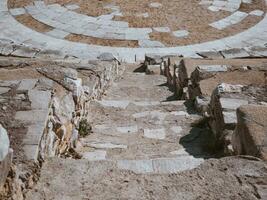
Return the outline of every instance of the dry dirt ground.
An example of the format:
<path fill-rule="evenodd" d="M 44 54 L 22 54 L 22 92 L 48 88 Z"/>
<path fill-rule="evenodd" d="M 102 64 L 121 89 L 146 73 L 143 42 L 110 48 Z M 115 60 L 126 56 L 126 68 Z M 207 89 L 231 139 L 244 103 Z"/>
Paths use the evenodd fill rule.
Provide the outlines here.
<path fill-rule="evenodd" d="M 267 188 L 267 169 L 265 164 L 261 162 L 243 158 L 229 157 L 224 159 L 216 160 L 211 159 L 196 169 L 174 174 L 150 174 L 142 175 L 127 171 L 117 170 L 113 162 L 103 161 L 89 162 L 85 160 L 76 161 L 60 159 L 51 159 L 46 162 L 43 167 L 40 181 L 33 190 L 28 193 L 26 200 L 36 200 L 40 199 L 45 200 L 58 200 L 62 199 L 67 200 L 118 199 L 162 199 L 160 200 L 173 199 L 181 200 L 200 199 L 206 200 L 223 199 L 241 200 L 266 199 L 267 195 L 263 196 Z"/>
<path fill-rule="evenodd" d="M 74 0 L 44 0 L 48 4 L 57 3 L 62 5 L 66 5 L 72 3 L 76 4 L 81 7 L 74 12 L 79 12 L 86 15 L 95 16 L 111 13 L 112 11 L 104 6 L 112 4 L 118 6 L 119 6 L 123 16 L 115 16 L 114 20 L 127 21 L 131 27 L 169 27 L 172 31 L 179 30 L 187 30 L 191 33 L 188 37 L 182 38 L 176 38 L 170 33 L 151 32 L 150 36 L 152 40 L 160 41 L 167 46 L 185 45 L 210 41 L 237 34 L 251 27 L 260 21 L 263 17 L 253 16 L 251 15 L 239 23 L 220 31 L 208 25 L 213 22 L 221 19 L 230 15 L 232 13 L 224 11 L 216 12 L 209 11 L 206 7 L 199 5 L 200 0 L 174 0 L 166 1 L 160 0 L 156 1 L 146 0 L 136 0 L 132 1 L 118 0 L 105 0 L 101 1 L 95 0 L 90 1 Z M 137 41 L 128 42 L 128 41 L 98 39 L 91 37 L 75 35 L 71 35 L 65 39 L 72 41 L 107 46 L 136 47 Z M 242 4 L 239 10 L 247 12 L 258 9 L 266 11 L 265 1 L 261 0 L 254 0 L 252 4 Z M 9 0 L 9 7 L 12 8 L 20 7 L 31 4 L 33 0 Z M 22 20 L 18 18 L 20 22 L 40 32 L 44 32 L 40 25 L 34 27 L 37 22 L 33 19 Z M 150 8 L 149 4 L 153 2 L 158 2 L 162 4 L 162 7 L 158 8 Z M 148 13 L 148 18 L 142 17 L 139 16 L 144 13 Z"/>

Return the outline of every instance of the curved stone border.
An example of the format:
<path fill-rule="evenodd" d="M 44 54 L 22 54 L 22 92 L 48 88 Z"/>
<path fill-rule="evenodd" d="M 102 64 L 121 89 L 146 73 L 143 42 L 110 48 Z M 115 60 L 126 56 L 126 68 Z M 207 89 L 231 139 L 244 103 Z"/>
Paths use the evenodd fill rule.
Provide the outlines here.
<path fill-rule="evenodd" d="M 202 51 L 209 51 L 213 50 L 216 51 L 234 48 L 240 48 L 258 46 L 263 46 L 267 41 L 267 16 L 265 15 L 263 20 L 251 28 L 239 34 L 221 39 L 194 45 L 172 47 L 166 48 L 131 48 L 107 47 L 77 43 L 54 38 L 37 32 L 22 25 L 13 18 L 8 11 L 7 4 L 7 0 L 0 1 L 0 25 L 1 29 L 0 34 L 0 39 L 8 41 L 12 40 L 14 44 L 20 45 L 22 44 L 29 47 L 39 49 L 39 53 L 35 52 L 35 57 L 41 56 L 44 52 L 48 55 L 56 52 L 58 58 L 70 57 L 70 56 L 82 59 L 96 59 L 101 53 L 108 52 L 118 56 L 122 61 L 131 62 L 139 61 L 144 59 L 145 54 L 153 54 L 168 55 L 172 54 L 179 55 L 183 55 L 186 57 L 197 57 L 196 52 Z M 14 51 L 12 55 L 17 55 Z M 25 53 L 28 58 L 27 52 Z"/>

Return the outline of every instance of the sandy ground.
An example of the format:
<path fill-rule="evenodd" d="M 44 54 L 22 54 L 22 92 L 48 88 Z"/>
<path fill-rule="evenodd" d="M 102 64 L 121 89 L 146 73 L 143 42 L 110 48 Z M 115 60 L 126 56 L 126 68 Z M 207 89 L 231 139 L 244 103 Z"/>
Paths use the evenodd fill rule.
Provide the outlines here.
<path fill-rule="evenodd" d="M 165 200 L 169 199 L 186 200 L 208 200 L 221 199 L 244 200 L 253 200 L 266 197 L 267 173 L 266 164 L 262 162 L 248 159 L 233 157 L 218 160 L 212 159 L 207 161 L 198 168 L 180 173 L 174 174 L 147 174 L 143 175 L 117 169 L 114 163 L 106 161 L 90 162 L 83 160 L 67 160 L 55 158 L 51 159 L 44 163 L 41 174 L 40 180 L 36 186 L 26 196 L 27 200 L 51 200 L 69 200 L 73 199 L 77 200 L 122 199 L 142 199 Z"/>
<path fill-rule="evenodd" d="M 86 36 L 73 34 L 69 34 L 68 36 L 64 38 L 64 39 L 75 42 L 79 42 L 84 43 L 97 45 L 104 46 L 124 47 L 138 47 L 138 41 L 120 40 L 105 39 L 97 38 Z"/>
<path fill-rule="evenodd" d="M 27 14 L 22 14 L 24 15 L 20 15 L 15 17 L 17 21 L 26 26 L 36 31 L 43 33 L 43 32 L 47 32 L 53 30 L 53 28 L 36 20 L 31 16 Z"/>

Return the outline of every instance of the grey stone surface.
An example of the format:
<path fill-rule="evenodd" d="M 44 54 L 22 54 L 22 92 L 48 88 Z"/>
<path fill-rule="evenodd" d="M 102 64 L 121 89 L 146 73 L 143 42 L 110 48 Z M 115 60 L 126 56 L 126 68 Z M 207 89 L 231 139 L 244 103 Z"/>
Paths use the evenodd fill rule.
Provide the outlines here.
<path fill-rule="evenodd" d="M 162 129 L 144 129 L 144 136 L 148 138 L 155 139 L 165 139 L 166 135 L 165 129 L 161 128 Z"/>
<path fill-rule="evenodd" d="M 120 160 L 116 162 L 119 169 L 126 170 L 130 170 L 135 172 L 136 173 L 151 173 L 155 170 L 153 170 L 153 165 L 152 160 Z"/>
<path fill-rule="evenodd" d="M 250 56 L 248 52 L 244 49 L 231 49 L 227 50 L 221 51 L 221 53 L 224 57 L 225 58 L 227 59 L 236 58 L 249 57 Z"/>
<path fill-rule="evenodd" d="M 116 128 L 118 132 L 126 134 L 127 133 L 131 134 L 132 133 L 137 133 L 138 131 L 138 126 L 136 125 L 132 126 L 127 126 L 121 127 L 123 126 L 119 127 Z"/>
<path fill-rule="evenodd" d="M 101 142 L 93 142 L 91 143 L 86 143 L 86 147 L 87 146 L 97 149 L 126 149 L 127 147 L 127 145 L 121 144 L 114 144 L 109 142 L 105 143 Z"/>
<path fill-rule="evenodd" d="M 126 100 L 117 101 L 115 100 L 116 101 L 110 100 L 103 100 L 98 102 L 100 103 L 100 104 L 107 107 L 114 107 L 121 108 L 125 109 L 129 104 L 130 102 Z"/>
<path fill-rule="evenodd" d="M 10 9 L 9 12 L 14 16 L 16 16 L 21 15 L 26 13 L 25 9 L 23 8 L 13 8 L 15 9 Z"/>
<path fill-rule="evenodd" d="M 7 11 L 7 0 L 2 0 L 0 6 L 0 17 L 0 22 L 1 26 L 5 31 L 0 33 L 1 38 L 1 43 L 5 44 L 4 51 L 8 48 L 7 54 L 17 55 L 12 53 L 14 51 L 10 44 L 2 41 L 13 41 L 17 44 L 24 43 L 33 45 L 34 47 L 41 48 L 41 52 L 36 56 L 41 57 L 46 56 L 53 57 L 57 56 L 63 58 L 66 56 L 74 56 L 79 58 L 94 59 L 100 54 L 98 53 L 108 52 L 115 53 L 121 60 L 129 62 L 134 62 L 143 60 L 146 54 L 156 53 L 160 55 L 175 54 L 183 55 L 187 57 L 194 57 L 196 52 L 201 51 L 215 50 L 218 51 L 231 48 L 240 48 L 252 46 L 258 46 L 264 44 L 267 39 L 266 33 L 267 21 L 266 15 L 261 21 L 251 28 L 233 36 L 224 38 L 218 40 L 191 45 L 160 49 L 156 48 L 147 49 L 131 48 L 103 47 L 92 45 L 82 44 L 59 40 L 34 31 L 27 28 L 16 21 Z M 94 18 L 86 18 L 81 20 L 82 16 L 78 15 L 80 19 L 79 21 L 95 22 Z M 61 13 L 45 10 L 45 13 L 50 16 L 52 14 L 56 16 Z M 52 9 L 58 8 L 57 6 L 49 5 L 48 7 Z M 20 34 L 14 34 L 14 32 L 19 32 Z M 48 21 L 48 16 L 44 18 Z"/>
<path fill-rule="evenodd" d="M 211 23 L 210 26 L 219 30 L 222 30 L 232 25 L 239 23 L 247 17 L 248 15 L 247 13 L 239 11 L 234 12 L 232 15 L 231 15 L 225 18 L 215 22 Z"/>
<path fill-rule="evenodd" d="M 88 160 L 93 161 L 105 160 L 106 158 L 106 151 L 101 150 L 97 150 L 93 152 L 84 152 L 83 154 L 83 158 Z"/>
<path fill-rule="evenodd" d="M 48 32 L 46 32 L 47 35 L 57 38 L 62 39 L 69 35 L 70 33 L 57 29 L 54 29 Z"/>
<path fill-rule="evenodd" d="M 0 162 L 2 162 L 5 158 L 7 155 L 9 151 L 10 141 L 9 143 L 9 138 L 7 132 L 2 126 L 0 123 Z"/>
<path fill-rule="evenodd" d="M 153 27 L 153 30 L 157 32 L 170 32 L 171 31 L 169 27 Z"/>
<path fill-rule="evenodd" d="M 78 6 L 80 5 L 74 4 L 67 4 L 65 7 L 70 10 L 75 10 L 81 7 Z"/>
<path fill-rule="evenodd" d="M 11 88 L 5 87 L 0 87 L 0 94 L 7 93 L 10 89 Z"/>
<path fill-rule="evenodd" d="M 220 98 L 220 102 L 222 107 L 222 109 L 231 110 L 235 110 L 242 105 L 247 105 L 249 102 L 246 100 L 242 99 L 228 98 L 222 98 L 224 97 Z"/>
<path fill-rule="evenodd" d="M 189 32 L 186 30 L 176 30 L 178 31 L 174 31 L 173 34 L 174 36 L 180 38 L 181 37 L 185 37 L 189 35 Z"/>
<path fill-rule="evenodd" d="M 162 43 L 158 41 L 146 40 L 139 40 L 138 43 L 140 47 L 164 47 L 166 46 Z"/>
<path fill-rule="evenodd" d="M 153 2 L 149 4 L 149 7 L 152 8 L 158 8 L 162 7 L 162 4 L 157 2 Z"/>
<path fill-rule="evenodd" d="M 116 163 L 119 169 L 130 170 L 136 173 L 144 174 L 147 173 L 158 173 L 162 174 L 167 173 L 175 173 L 189 169 L 193 169 L 199 165 L 203 162 L 203 159 L 195 159 L 189 156 L 181 156 L 177 158 L 160 158 L 148 160 L 120 160 Z"/>
<path fill-rule="evenodd" d="M 249 13 L 250 15 L 261 16 L 264 14 L 264 11 L 260 10 L 254 10 Z"/>
<path fill-rule="evenodd" d="M 37 79 L 25 79 L 21 80 L 20 84 L 17 90 L 29 90 L 33 89 L 37 81 Z"/>
<path fill-rule="evenodd" d="M 16 112 L 15 117 L 16 120 L 20 120 L 24 122 L 32 123 L 37 122 L 46 122 L 47 120 L 48 114 L 48 110 L 31 110 L 29 111 L 20 111 Z"/>
<path fill-rule="evenodd" d="M 32 160 L 37 161 L 38 157 L 38 148 L 39 148 L 38 144 L 30 144 L 28 145 L 24 145 L 23 148 L 24 154 L 27 160 Z"/>
<path fill-rule="evenodd" d="M 37 110 L 45 110 L 49 108 L 49 106 L 51 98 L 51 92 L 49 91 L 43 91 L 35 90 L 36 89 L 28 91 L 29 99 L 31 102 L 31 108 Z"/>

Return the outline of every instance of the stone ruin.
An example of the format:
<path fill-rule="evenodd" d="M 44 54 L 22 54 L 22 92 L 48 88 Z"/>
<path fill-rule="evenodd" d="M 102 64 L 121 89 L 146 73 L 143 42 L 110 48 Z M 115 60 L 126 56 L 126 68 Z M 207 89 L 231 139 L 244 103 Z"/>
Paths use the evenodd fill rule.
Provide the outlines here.
<path fill-rule="evenodd" d="M 177 6 L 181 1 L 140 2 L 141 6 L 131 4 L 133 11 L 138 6 L 138 13 L 127 13 L 122 2 L 107 4 L 92 2 L 104 6 L 97 17 L 84 12 L 92 8 L 91 4 L 84 9 L 84 1 L 78 2 L 37 0 L 0 0 L 0 200 L 65 199 L 132 199 L 206 199 L 267 199 L 267 175 L 266 171 L 267 149 L 267 30 L 266 1 L 238 0 L 200 0 L 186 4 L 186 10 L 179 15 L 184 5 Z M 187 12 L 192 12 L 192 4 L 195 12 L 205 17 L 192 20 Z M 165 5 L 172 2 L 176 10 Z"/>
<path fill-rule="evenodd" d="M 0 137 L 0 167 L 1 171 L 0 182 L 1 192 L 12 192 L 12 199 L 23 199 L 23 190 L 30 187 L 36 179 L 36 173 L 42 162 L 48 158 L 61 155 L 68 157 L 73 156 L 73 149 L 77 147 L 79 134 L 88 134 L 90 127 L 86 119 L 88 112 L 88 104 L 91 100 L 99 98 L 114 79 L 115 79 L 121 74 L 122 70 L 117 61 L 111 61 L 93 62 L 89 64 L 73 63 L 68 63 L 63 60 L 54 61 L 27 59 L 21 59 L 1 57 L 0 62 L 2 72 L 8 74 L 0 82 L 1 116 Z M 10 146 L 9 136 L 11 139 L 11 143 L 14 149 L 14 153 Z M 8 175 L 8 182 L 5 181 Z M 8 71 L 2 70 L 4 67 Z M 26 71 L 24 75 L 22 71 Z M 14 74 L 15 78 L 11 78 Z"/>
<path fill-rule="evenodd" d="M 204 55 L 204 59 L 188 59 L 181 56 L 170 56 L 162 57 L 155 55 L 147 55 L 145 65 L 146 72 L 149 74 L 161 74 L 166 76 L 168 85 L 174 92 L 177 99 L 184 99 L 192 103 L 194 107 L 203 117 L 206 124 L 212 131 L 214 139 L 216 143 L 216 148 L 222 148 L 225 155 L 250 155 L 266 160 L 266 139 L 267 133 L 266 129 L 267 75 L 267 60 L 247 59 L 243 58 L 234 60 L 226 59 L 222 56 L 218 58 L 218 55 L 223 55 L 223 53 L 207 52 L 198 54 Z M 234 50 L 227 50 L 233 52 Z"/>

